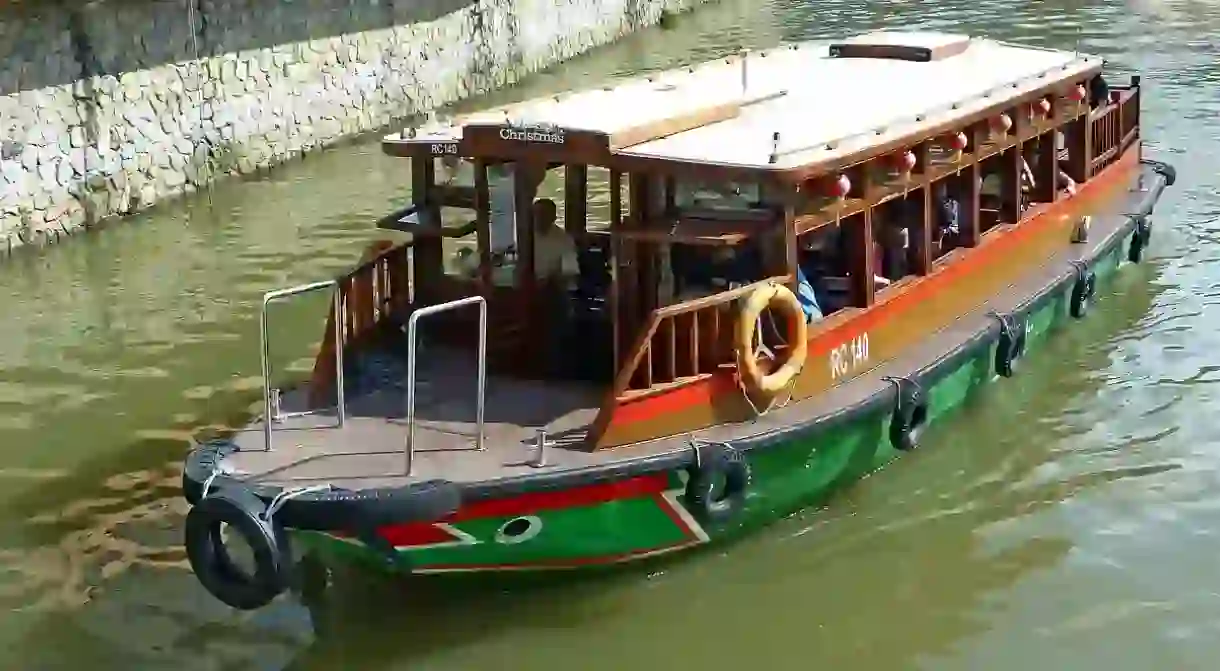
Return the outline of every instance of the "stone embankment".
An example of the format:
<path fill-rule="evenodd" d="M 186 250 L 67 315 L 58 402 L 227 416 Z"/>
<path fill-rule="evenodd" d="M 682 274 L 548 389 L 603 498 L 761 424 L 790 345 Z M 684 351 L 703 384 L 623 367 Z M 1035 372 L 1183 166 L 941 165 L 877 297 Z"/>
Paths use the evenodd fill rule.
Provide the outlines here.
<path fill-rule="evenodd" d="M 221 175 L 251 173 L 350 136 L 497 86 L 658 21 L 663 15 L 684 10 L 703 0 L 105 0 L 7 5 L 0 0 L 0 254 L 25 244 L 53 241 L 105 218 L 136 212 L 166 198 L 189 193 Z"/>

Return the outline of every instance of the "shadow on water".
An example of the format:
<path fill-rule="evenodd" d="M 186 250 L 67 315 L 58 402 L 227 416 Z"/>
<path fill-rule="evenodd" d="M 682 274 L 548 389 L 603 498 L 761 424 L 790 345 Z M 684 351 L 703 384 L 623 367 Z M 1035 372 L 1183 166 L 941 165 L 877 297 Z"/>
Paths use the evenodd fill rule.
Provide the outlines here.
<path fill-rule="evenodd" d="M 754 661 L 770 668 L 808 668 L 791 650 L 794 640 L 815 651 L 820 664 L 849 664 L 856 668 L 892 668 L 914 658 L 937 655 L 988 626 L 981 614 L 990 596 L 1063 562 L 1074 546 L 1063 536 L 1008 538 L 1004 529 L 1117 480 L 1158 475 L 1175 465 L 1066 471 L 1057 445 L 1070 434 L 1029 446 L 1006 429 L 1014 423 L 1069 413 L 1105 388 L 1106 378 L 1089 372 L 1104 369 L 1123 341 L 1106 335 L 1125 330 L 1143 314 L 1159 290 L 1138 272 L 1118 285 L 1119 297 L 1103 300 L 1087 321 L 1064 331 L 1029 361 L 1021 376 L 989 389 L 959 417 L 933 428 L 927 449 L 900 459 L 888 471 L 844 492 L 825 509 L 799 512 L 762 533 L 727 546 L 590 576 L 558 574 L 532 578 L 430 578 L 405 581 L 373 576 L 340 575 L 326 602 L 306 609 L 288 598 L 253 614 L 229 612 L 203 592 L 187 569 L 178 541 L 184 508 L 179 491 L 181 441 L 147 441 L 10 502 L 16 514 L 4 537 L 24 539 L 24 547 L 0 551 L 0 604 L 21 612 L 26 626 L 16 645 L 18 668 L 262 668 L 298 671 L 332 669 L 481 668 L 510 653 L 521 668 L 548 668 L 581 655 L 583 669 L 615 669 L 627 664 L 719 668 L 748 644 Z M 700 644 L 685 647 L 667 642 L 675 625 L 689 632 L 732 631 L 730 636 L 696 634 Z M 1051 371 L 1065 358 L 1080 366 L 1053 381 L 1058 393 L 1047 395 Z M 874 614 L 885 611 L 889 628 L 879 634 Z M 249 403 L 249 394 L 232 399 L 235 409 Z M 231 414 L 222 424 L 238 425 L 243 418 Z M 1052 427 L 1051 434 L 1074 431 L 1067 425 Z"/>

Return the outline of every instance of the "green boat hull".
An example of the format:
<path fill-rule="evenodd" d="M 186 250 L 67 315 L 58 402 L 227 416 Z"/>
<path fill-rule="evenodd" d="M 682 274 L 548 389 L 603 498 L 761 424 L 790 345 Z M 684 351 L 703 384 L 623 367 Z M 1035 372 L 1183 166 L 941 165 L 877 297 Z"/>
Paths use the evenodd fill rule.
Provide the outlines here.
<path fill-rule="evenodd" d="M 414 573 L 509 571 L 588 568 L 634 561 L 724 541 L 775 521 L 795 511 L 824 502 L 833 492 L 879 469 L 901 454 L 891 443 L 890 427 L 893 404 L 876 404 L 831 420 L 817 421 L 786 434 L 784 440 L 742 451 L 752 474 L 740 509 L 724 522 L 700 522 L 686 500 L 687 467 L 674 468 L 615 481 L 555 491 L 528 492 L 505 498 L 477 502 L 440 523 L 416 523 L 380 529 L 377 544 L 321 532 L 296 532 L 297 547 L 328 562 L 352 563 L 376 569 Z M 943 420 L 986 384 L 1004 380 L 996 372 L 996 338 L 974 340 L 919 378 L 928 406 L 928 423 Z M 1069 280 L 1032 299 L 1023 309 L 1027 352 L 1057 330 L 1079 322 L 1070 312 L 1074 282 Z M 1133 225 L 1112 239 L 1089 264 L 1100 292 L 1128 262 L 1128 249 L 1137 230 Z"/>

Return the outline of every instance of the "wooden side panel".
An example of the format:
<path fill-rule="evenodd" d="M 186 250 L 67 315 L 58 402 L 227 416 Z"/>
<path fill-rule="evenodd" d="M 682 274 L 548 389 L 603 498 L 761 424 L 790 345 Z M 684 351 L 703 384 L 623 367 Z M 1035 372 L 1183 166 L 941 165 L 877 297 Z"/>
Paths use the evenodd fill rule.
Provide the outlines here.
<path fill-rule="evenodd" d="M 1120 161 L 1083 187 L 1077 196 L 1037 208 L 1018 226 L 1006 226 L 985 237 L 976 250 L 957 250 L 940 261 L 929 276 L 910 278 L 881 296 L 877 305 L 867 310 L 848 308 L 815 325 L 810 336 L 809 358 L 793 389 L 793 400 L 809 398 L 856 376 L 897 355 L 927 334 L 931 333 L 984 302 L 990 296 L 1054 252 L 1070 244 L 1073 213 L 1093 210 L 1102 202 L 1117 195 L 1138 169 L 1139 145 L 1134 144 Z M 747 421 L 752 415 L 730 368 L 704 379 L 661 393 L 614 401 L 604 410 L 596 447 L 608 447 L 692 431 L 719 423 Z M 835 370 L 830 364 L 830 352 L 862 338 L 867 338 L 869 359 Z"/>

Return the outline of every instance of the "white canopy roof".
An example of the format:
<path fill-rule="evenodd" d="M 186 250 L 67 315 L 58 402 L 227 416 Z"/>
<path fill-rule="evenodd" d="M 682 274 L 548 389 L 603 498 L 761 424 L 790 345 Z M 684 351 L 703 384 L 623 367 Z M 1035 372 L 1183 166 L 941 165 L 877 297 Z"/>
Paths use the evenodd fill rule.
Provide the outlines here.
<path fill-rule="evenodd" d="M 923 62 L 885 58 L 835 58 L 830 53 L 831 42 L 797 44 L 715 61 L 601 88 L 531 100 L 455 119 L 452 126 L 420 130 L 414 142 L 460 139 L 460 124 L 506 122 L 600 131 L 625 140 L 616 147 L 618 153 L 671 160 L 781 169 L 834 159 L 975 113 L 1004 100 L 1044 88 L 1051 83 L 1076 78 L 1101 64 L 1101 57 L 948 34 L 884 32 L 860 36 L 837 43 L 925 47 L 942 56 Z M 669 120 L 686 119 L 672 127 L 678 131 L 661 137 L 647 129 L 663 128 Z"/>

